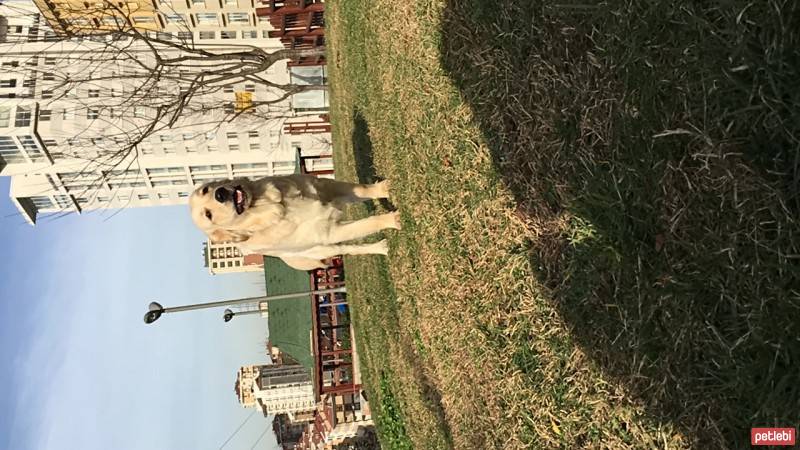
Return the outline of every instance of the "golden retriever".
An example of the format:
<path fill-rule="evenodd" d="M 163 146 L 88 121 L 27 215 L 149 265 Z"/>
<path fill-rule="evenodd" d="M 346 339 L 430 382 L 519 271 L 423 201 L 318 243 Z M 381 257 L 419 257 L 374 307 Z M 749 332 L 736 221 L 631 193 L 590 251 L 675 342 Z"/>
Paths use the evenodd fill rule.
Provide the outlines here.
<path fill-rule="evenodd" d="M 365 237 L 384 229 L 400 229 L 399 213 L 392 212 L 350 222 L 341 222 L 342 210 L 347 203 L 389 197 L 389 181 L 384 181 L 374 184 L 356 184 L 305 175 L 291 175 L 261 178 L 257 180 L 239 179 L 211 182 L 197 188 L 190 196 L 189 203 L 193 222 L 207 234 L 212 243 L 234 242 L 244 254 L 258 253 L 280 258 L 290 266 L 301 271 L 327 267 L 321 260 L 341 254 L 387 254 L 388 248 L 385 240 L 370 244 L 341 244 L 348 241 Z"/>

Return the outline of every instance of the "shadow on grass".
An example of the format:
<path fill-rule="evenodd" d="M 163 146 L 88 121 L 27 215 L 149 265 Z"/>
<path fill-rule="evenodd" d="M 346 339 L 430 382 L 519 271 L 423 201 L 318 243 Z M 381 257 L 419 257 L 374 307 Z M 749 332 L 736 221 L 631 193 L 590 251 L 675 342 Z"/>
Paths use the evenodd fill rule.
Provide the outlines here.
<path fill-rule="evenodd" d="M 445 415 L 440 392 L 426 374 L 413 351 L 414 345 L 411 338 L 406 338 L 401 335 L 399 320 L 396 311 L 392 310 L 388 315 L 391 322 L 392 330 L 383 330 L 392 338 L 401 340 L 400 347 L 403 357 L 412 370 L 416 383 L 420 390 L 420 394 L 425 402 L 425 406 L 436 418 L 438 429 L 442 431 L 448 448 L 453 448 L 452 433 Z M 352 137 L 355 164 L 359 183 L 371 183 L 379 181 L 375 171 L 373 156 L 373 147 L 370 139 L 368 122 L 357 109 L 354 113 L 354 123 Z M 390 448 L 403 448 L 407 445 L 405 439 L 405 425 L 389 385 L 389 379 L 382 373 L 380 384 L 384 398 L 391 398 L 390 404 L 381 406 L 387 412 L 384 434 L 389 441 Z M 379 267 L 387 284 L 391 284 L 387 266 L 382 263 Z M 394 206 L 386 199 L 379 199 L 381 206 L 388 210 L 395 210 Z M 366 202 L 367 209 L 371 213 L 376 210 L 374 203 Z M 397 445 L 393 444 L 394 440 L 398 440 Z M 388 299 L 384 301 L 395 302 Z M 396 298 L 396 294 L 391 297 Z"/>
<path fill-rule="evenodd" d="M 369 129 L 368 124 L 361 113 L 356 110 L 353 115 L 354 121 L 352 136 L 354 159 L 356 166 L 356 172 L 359 183 L 365 184 L 378 182 L 382 180 L 376 174 L 374 164 L 373 153 L 373 149 L 369 134 Z M 378 202 L 387 210 L 391 211 L 396 209 L 388 199 L 379 199 Z M 371 213 L 375 211 L 375 207 L 373 203 L 369 202 L 367 204 L 368 209 Z"/>
<path fill-rule="evenodd" d="M 751 426 L 796 426 L 800 417 L 800 336 L 798 193 L 800 154 L 800 92 L 794 86 L 800 75 L 800 26 L 800 8 L 796 4 L 737 0 L 705 7 L 683 2 L 608 2 L 597 5 L 574 2 L 450 0 L 444 12 L 441 45 L 443 63 L 490 142 L 495 166 L 515 195 L 520 211 L 544 227 L 543 237 L 531 244 L 531 261 L 540 282 L 547 288 L 578 343 L 610 377 L 624 384 L 654 420 L 675 423 L 698 448 L 746 446 Z"/>

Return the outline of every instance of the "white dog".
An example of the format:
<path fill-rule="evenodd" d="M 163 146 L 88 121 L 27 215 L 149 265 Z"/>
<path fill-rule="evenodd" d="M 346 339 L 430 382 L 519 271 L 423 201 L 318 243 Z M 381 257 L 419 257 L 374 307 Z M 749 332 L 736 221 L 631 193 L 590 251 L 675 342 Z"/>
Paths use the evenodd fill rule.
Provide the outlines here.
<path fill-rule="evenodd" d="M 309 270 L 326 267 L 321 260 L 341 254 L 387 254 L 388 248 L 385 240 L 372 244 L 340 244 L 345 242 L 362 238 L 387 228 L 400 229 L 399 213 L 393 212 L 350 222 L 341 222 L 342 209 L 346 203 L 389 197 L 389 184 L 387 180 L 374 184 L 356 184 L 305 175 L 290 175 L 264 178 L 258 180 L 240 179 L 219 181 L 205 184 L 192 193 L 189 201 L 193 222 L 210 237 L 211 242 L 235 242 L 244 254 L 258 253 L 281 258 L 291 267 L 302 270 Z"/>

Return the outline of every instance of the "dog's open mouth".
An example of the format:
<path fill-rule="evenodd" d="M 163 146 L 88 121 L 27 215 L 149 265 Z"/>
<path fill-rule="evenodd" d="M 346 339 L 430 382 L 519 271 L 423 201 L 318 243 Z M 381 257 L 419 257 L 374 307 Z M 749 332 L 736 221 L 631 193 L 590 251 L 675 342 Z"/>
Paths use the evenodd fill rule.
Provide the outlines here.
<path fill-rule="evenodd" d="M 245 207 L 247 198 L 245 193 L 241 186 L 236 186 L 233 191 L 233 203 L 237 214 L 243 214 Z"/>

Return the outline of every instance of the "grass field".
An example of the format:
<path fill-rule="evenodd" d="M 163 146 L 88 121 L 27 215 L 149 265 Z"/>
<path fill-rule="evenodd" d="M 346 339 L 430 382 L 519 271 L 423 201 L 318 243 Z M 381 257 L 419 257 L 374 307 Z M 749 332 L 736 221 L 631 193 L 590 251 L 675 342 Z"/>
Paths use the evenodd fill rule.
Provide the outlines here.
<path fill-rule="evenodd" d="M 643 2 L 442 1 L 330 0 L 326 14 L 337 178 L 351 180 L 390 179 L 405 229 L 390 233 L 391 258 L 347 258 L 348 283 L 362 366 L 384 449 L 586 448 L 748 448 L 750 426 L 800 426 L 800 252 L 798 228 L 800 162 L 800 7 L 793 1 Z M 391 206 L 377 204 L 351 210 L 354 217 Z"/>

